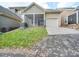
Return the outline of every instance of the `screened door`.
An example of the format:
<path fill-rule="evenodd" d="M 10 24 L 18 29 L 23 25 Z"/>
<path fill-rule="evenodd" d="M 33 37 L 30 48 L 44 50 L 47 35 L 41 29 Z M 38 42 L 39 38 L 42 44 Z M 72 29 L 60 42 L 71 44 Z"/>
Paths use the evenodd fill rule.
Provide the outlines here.
<path fill-rule="evenodd" d="M 69 16 L 68 17 L 68 24 L 76 24 L 76 20 L 77 22 L 76 17 L 76 13 L 73 14 Z"/>

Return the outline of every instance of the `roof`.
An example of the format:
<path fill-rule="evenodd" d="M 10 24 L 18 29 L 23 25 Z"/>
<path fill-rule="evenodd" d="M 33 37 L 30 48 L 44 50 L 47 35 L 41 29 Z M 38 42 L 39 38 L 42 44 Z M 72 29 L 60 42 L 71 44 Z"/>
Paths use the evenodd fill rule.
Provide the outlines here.
<path fill-rule="evenodd" d="M 56 13 L 60 13 L 65 10 L 79 10 L 79 5 L 77 8 L 73 7 L 67 7 L 63 8 L 51 9 L 45 9 L 40 6 L 34 2 L 32 2 L 29 6 L 25 7 L 24 6 L 22 7 L 23 6 L 19 7 L 9 7 L 11 8 L 22 9 L 21 11 L 23 12 L 27 10 L 33 6 L 34 5 L 35 5 L 43 10 L 47 13 L 51 13 L 49 12 L 53 13 L 51 12 Z"/>
<path fill-rule="evenodd" d="M 65 9 L 76 9 L 73 7 L 64 7 L 66 8 L 62 8 Z"/>
<path fill-rule="evenodd" d="M 5 8 L 1 6 L 0 7 L 0 15 L 6 16 L 15 20 L 21 22 L 22 20 L 19 16 L 14 13 L 6 8 Z"/>
<path fill-rule="evenodd" d="M 60 10 L 50 9 L 45 9 L 40 6 L 34 2 L 32 3 L 28 6 L 28 7 L 21 11 L 23 12 L 29 9 L 30 8 L 34 5 L 35 5 L 47 13 L 51 12 L 56 13 L 60 13 L 61 11 Z"/>
<path fill-rule="evenodd" d="M 27 10 L 33 6 L 35 5 L 39 8 L 43 10 L 45 9 L 43 8 L 34 2 L 32 2 L 28 7 L 21 11 L 23 12 Z"/>
<path fill-rule="evenodd" d="M 9 7 L 9 9 L 14 9 L 14 8 L 18 10 L 19 10 L 27 8 L 28 7 L 21 6 L 23 7 L 20 6 L 18 7 Z"/>
<path fill-rule="evenodd" d="M 68 10 L 75 10 L 75 8 L 73 7 L 67 7 L 65 8 L 58 8 L 58 10 L 63 10 L 61 11 Z"/>
<path fill-rule="evenodd" d="M 13 8 L 19 9 L 22 8 L 28 8 L 23 6 L 22 7 L 20 6 L 17 7 L 9 7 L 10 9 Z"/>
<path fill-rule="evenodd" d="M 75 9 L 75 10 L 79 10 L 79 6 L 78 5 Z"/>

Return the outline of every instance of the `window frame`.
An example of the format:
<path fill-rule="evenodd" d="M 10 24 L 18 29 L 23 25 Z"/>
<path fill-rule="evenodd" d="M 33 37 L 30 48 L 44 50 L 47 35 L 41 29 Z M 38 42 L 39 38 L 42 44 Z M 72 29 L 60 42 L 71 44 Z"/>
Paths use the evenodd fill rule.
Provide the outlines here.
<path fill-rule="evenodd" d="M 38 14 L 43 14 L 43 20 L 45 20 L 45 14 L 43 13 L 33 13 L 32 12 L 33 17 L 33 21 L 32 25 L 34 26 L 38 26 L 40 25 L 36 25 L 35 22 L 35 15 Z M 24 13 L 24 17 L 26 15 L 30 15 L 32 13 L 27 13 L 25 15 Z M 44 26 L 44 21 L 43 24 Z"/>

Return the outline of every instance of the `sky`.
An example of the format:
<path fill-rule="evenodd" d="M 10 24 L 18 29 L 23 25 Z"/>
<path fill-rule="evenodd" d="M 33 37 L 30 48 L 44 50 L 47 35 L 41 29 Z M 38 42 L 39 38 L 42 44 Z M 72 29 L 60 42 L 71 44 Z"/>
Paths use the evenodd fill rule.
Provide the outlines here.
<path fill-rule="evenodd" d="M 21 6 L 26 6 L 26 7 L 30 5 L 32 2 L 36 2 L 38 5 L 43 6 L 41 7 L 48 9 L 46 8 L 51 9 L 53 9 L 67 7 L 75 7 L 79 6 L 79 0 L 68 0 L 70 1 L 66 0 L 0 0 L 0 5 L 7 8 L 10 7 L 14 7 L 18 6 L 16 7 Z"/>

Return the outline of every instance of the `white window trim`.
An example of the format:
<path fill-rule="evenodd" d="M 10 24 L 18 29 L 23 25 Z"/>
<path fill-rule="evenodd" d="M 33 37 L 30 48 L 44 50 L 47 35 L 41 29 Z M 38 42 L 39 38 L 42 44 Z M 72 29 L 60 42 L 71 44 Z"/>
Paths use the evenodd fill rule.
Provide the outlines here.
<path fill-rule="evenodd" d="M 68 24 L 68 16 L 66 17 L 65 18 L 64 23 L 66 21 L 65 25 L 66 24 Z"/>
<path fill-rule="evenodd" d="M 35 26 L 35 14 L 33 14 L 33 26 Z"/>
<path fill-rule="evenodd" d="M 78 24 L 78 11 L 76 11 L 76 24 Z"/>
<path fill-rule="evenodd" d="M 45 11 L 44 14 L 44 26 L 46 26 L 46 21 L 45 16 L 46 18 Z"/>
<path fill-rule="evenodd" d="M 25 21 L 25 15 L 22 15 L 21 18 L 23 19 L 22 23 L 26 22 Z"/>

